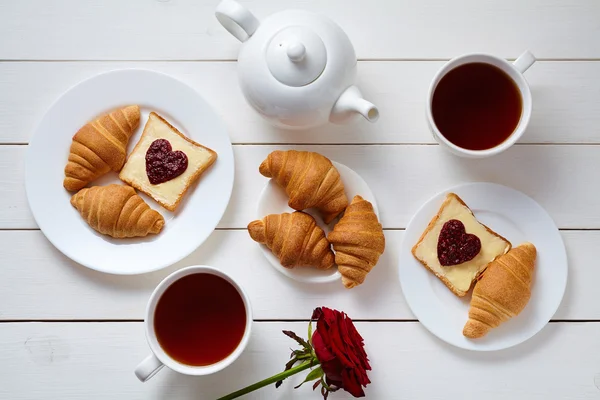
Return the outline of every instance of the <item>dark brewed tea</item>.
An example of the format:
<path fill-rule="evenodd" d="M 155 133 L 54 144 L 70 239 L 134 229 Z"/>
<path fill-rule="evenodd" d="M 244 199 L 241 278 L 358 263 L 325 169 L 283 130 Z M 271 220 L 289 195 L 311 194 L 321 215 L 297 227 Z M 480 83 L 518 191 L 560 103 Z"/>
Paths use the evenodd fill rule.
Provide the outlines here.
<path fill-rule="evenodd" d="M 485 63 L 469 63 L 458 67 L 448 72 L 439 82 L 434 92 L 432 103 L 432 113 L 435 124 L 444 137 L 454 144 L 462 148 L 472 150 L 483 150 L 492 148 L 502 143 L 513 133 L 519 122 L 522 110 L 522 101 L 519 89 L 511 78 L 502 70 L 492 65 Z"/>
<path fill-rule="evenodd" d="M 199 273 L 185 276 L 172 284 L 161 296 L 156 307 L 154 318 L 154 327 L 159 344 L 168 355 L 181 363 L 193 366 L 204 366 L 216 363 L 226 358 L 237 348 L 244 334 L 246 323 L 246 313 L 243 300 L 235 287 L 223 278 L 211 274 Z"/>

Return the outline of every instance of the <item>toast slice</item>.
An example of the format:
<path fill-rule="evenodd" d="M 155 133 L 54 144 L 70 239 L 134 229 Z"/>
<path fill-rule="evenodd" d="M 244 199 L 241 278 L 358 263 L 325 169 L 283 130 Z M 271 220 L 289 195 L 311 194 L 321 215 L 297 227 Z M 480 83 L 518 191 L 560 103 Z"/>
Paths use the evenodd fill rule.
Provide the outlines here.
<path fill-rule="evenodd" d="M 503 237 L 478 221 L 467 205 L 455 193 L 449 193 L 437 213 L 430 222 L 419 240 L 412 249 L 413 256 L 433 273 L 456 295 L 460 297 L 465 296 L 479 276 L 491 262 L 511 249 L 511 243 Z M 450 220 L 458 220 L 462 222 L 467 233 L 477 236 L 481 243 L 481 248 L 475 257 L 468 261 L 456 265 L 442 266 L 438 258 L 437 245 L 443 225 Z"/>
<path fill-rule="evenodd" d="M 126 162 L 119 175 L 121 180 L 151 197 L 167 210 L 174 211 L 191 185 L 217 160 L 216 152 L 188 138 L 156 113 L 152 112 L 149 117 L 141 137 Z M 146 170 L 146 154 L 150 146 L 158 139 L 165 139 L 170 143 L 173 152 L 182 151 L 187 157 L 187 167 L 182 174 L 162 183 L 152 184 L 149 179 Z"/>

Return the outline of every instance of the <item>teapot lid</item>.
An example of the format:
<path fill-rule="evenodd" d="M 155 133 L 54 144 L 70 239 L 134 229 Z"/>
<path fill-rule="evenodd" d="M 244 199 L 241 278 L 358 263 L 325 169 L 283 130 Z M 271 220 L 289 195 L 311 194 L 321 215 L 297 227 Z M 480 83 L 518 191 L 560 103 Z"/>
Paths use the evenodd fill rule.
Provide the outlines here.
<path fill-rule="evenodd" d="M 298 87 L 307 85 L 315 81 L 322 73 L 327 63 L 327 53 L 325 45 L 319 36 L 314 31 L 307 27 L 303 26 L 290 26 L 279 31 L 271 40 L 267 47 L 266 54 L 266 61 L 271 74 L 280 82 L 288 86 Z"/>

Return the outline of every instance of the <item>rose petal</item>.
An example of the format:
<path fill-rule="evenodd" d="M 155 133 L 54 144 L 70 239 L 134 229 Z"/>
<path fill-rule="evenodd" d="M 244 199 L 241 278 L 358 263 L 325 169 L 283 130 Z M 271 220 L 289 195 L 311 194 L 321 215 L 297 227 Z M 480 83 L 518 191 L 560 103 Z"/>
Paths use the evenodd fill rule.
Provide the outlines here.
<path fill-rule="evenodd" d="M 312 315 L 311 320 L 317 320 L 321 317 L 323 313 L 322 308 L 318 307 L 313 310 L 313 314 Z"/>
<path fill-rule="evenodd" d="M 341 387 L 343 367 L 337 359 L 334 359 L 324 363 L 321 363 L 321 367 L 325 373 L 326 377 L 334 381 L 340 382 Z"/>
<path fill-rule="evenodd" d="M 350 393 L 355 397 L 364 397 L 365 395 L 364 391 L 361 385 L 357 376 L 355 375 L 354 370 L 344 370 L 342 373 L 343 388 Z"/>
<path fill-rule="evenodd" d="M 332 379 L 328 377 L 326 377 L 326 383 L 330 386 L 334 386 L 338 388 L 342 388 L 342 384 L 341 375 L 338 380 Z"/>
<path fill-rule="evenodd" d="M 329 361 L 335 358 L 335 355 L 329 350 L 325 344 L 321 335 L 320 331 L 315 331 L 312 338 L 312 344 L 318 359 L 322 363 Z"/>

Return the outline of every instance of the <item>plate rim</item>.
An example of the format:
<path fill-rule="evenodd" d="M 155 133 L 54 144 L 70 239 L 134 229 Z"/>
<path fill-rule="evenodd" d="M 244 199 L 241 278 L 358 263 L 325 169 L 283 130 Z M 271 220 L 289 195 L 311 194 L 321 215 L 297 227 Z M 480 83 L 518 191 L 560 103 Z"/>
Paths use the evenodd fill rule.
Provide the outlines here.
<path fill-rule="evenodd" d="M 24 186 L 29 209 L 39 229 L 47 240 L 59 251 L 69 259 L 86 268 L 106 274 L 122 276 L 135 276 L 158 271 L 171 266 L 187 257 L 202 245 L 212 234 L 222 219 L 230 203 L 235 181 L 235 157 L 227 126 L 219 115 L 200 93 L 183 81 L 168 74 L 150 69 L 149 68 L 117 68 L 107 71 L 103 71 L 81 80 L 67 88 L 51 103 L 35 126 L 28 141 L 25 158 L 24 175 L 25 179 Z M 74 255 L 62 246 L 57 245 L 54 239 L 48 236 L 39 220 L 38 213 L 32 205 L 31 198 L 31 162 L 36 142 L 40 140 L 38 133 L 44 124 L 50 112 L 71 92 L 81 85 L 88 83 L 96 79 L 112 75 L 131 74 L 144 74 L 158 76 L 162 79 L 167 79 L 173 81 L 178 85 L 191 93 L 199 99 L 214 116 L 216 121 L 224 133 L 229 143 L 228 151 L 231 161 L 231 176 L 229 180 L 231 183 L 227 191 L 227 201 L 223 202 L 221 215 L 214 228 L 205 235 L 197 235 L 198 239 L 196 244 L 185 250 L 178 253 L 172 253 L 177 255 L 169 258 L 161 263 L 157 263 L 149 267 L 133 270 L 121 271 L 104 268 L 97 264 L 91 264 Z"/>
<path fill-rule="evenodd" d="M 422 203 L 413 215 L 407 225 L 405 230 L 405 235 L 402 241 L 396 269 L 403 296 L 409 308 L 420 324 L 424 326 L 429 333 L 445 343 L 461 349 L 479 352 L 492 352 L 504 350 L 523 344 L 539 333 L 546 327 L 558 310 L 563 300 L 568 282 L 569 268 L 567 251 L 560 230 L 551 216 L 539 203 L 529 196 L 521 191 L 508 186 L 492 182 L 479 182 L 470 182 L 454 185 L 437 192 Z M 411 226 L 414 222 L 416 218 L 429 203 L 435 199 L 445 194 L 459 190 L 466 187 L 472 187 L 475 186 L 492 186 L 517 193 L 535 204 L 542 211 L 547 215 L 548 219 L 552 224 L 562 245 L 560 249 L 564 261 L 565 269 L 565 276 L 564 283 L 560 289 L 561 294 L 552 310 L 550 318 L 541 327 L 519 341 L 506 345 L 482 347 L 472 347 L 462 346 L 457 343 L 452 342 L 437 333 L 435 329 L 431 329 L 429 325 L 421 320 L 418 315 L 406 294 L 405 288 L 406 282 L 401 278 L 402 274 L 402 263 L 407 249 L 412 248 L 412 245 L 407 247 L 406 243 L 409 239 L 406 233 L 411 230 Z"/>

